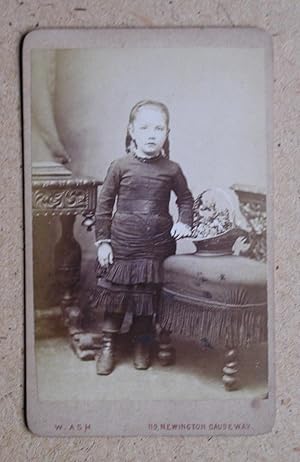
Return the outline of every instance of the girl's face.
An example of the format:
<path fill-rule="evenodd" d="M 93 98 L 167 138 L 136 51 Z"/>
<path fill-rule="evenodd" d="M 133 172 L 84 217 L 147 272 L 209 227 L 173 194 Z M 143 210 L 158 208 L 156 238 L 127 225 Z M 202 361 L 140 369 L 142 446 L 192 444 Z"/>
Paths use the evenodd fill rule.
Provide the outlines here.
<path fill-rule="evenodd" d="M 137 151 L 148 156 L 153 156 L 159 153 L 165 143 L 169 130 L 167 124 L 166 116 L 162 110 L 158 107 L 148 105 L 140 108 L 136 114 L 135 119 L 129 127 L 129 132 L 132 138 L 136 143 Z"/>

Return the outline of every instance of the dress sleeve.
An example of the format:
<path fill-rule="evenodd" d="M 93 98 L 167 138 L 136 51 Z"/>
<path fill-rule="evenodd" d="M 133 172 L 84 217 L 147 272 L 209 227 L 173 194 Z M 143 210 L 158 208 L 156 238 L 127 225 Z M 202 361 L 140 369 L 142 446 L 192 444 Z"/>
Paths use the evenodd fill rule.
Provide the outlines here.
<path fill-rule="evenodd" d="M 108 170 L 98 198 L 97 207 L 95 217 L 95 227 L 96 241 L 104 240 L 109 240 L 110 236 L 112 216 L 113 209 L 116 197 L 118 193 L 120 181 L 120 168 L 117 161 L 113 161 Z"/>
<path fill-rule="evenodd" d="M 193 208 L 194 200 L 191 192 L 188 187 L 186 179 L 179 165 L 173 180 L 173 189 L 177 197 L 176 203 L 178 208 L 179 215 L 177 220 L 192 227 L 193 217 Z"/>

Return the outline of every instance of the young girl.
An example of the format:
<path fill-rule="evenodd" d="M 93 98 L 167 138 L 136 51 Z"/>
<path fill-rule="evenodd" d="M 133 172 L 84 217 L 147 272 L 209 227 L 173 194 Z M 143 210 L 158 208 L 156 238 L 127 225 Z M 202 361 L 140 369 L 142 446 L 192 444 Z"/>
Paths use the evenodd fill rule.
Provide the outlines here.
<path fill-rule="evenodd" d="M 104 309 L 104 318 L 102 344 L 96 363 L 96 370 L 98 374 L 106 375 L 112 372 L 115 362 L 115 338 L 120 329 L 127 310 L 133 312 L 133 324 L 132 329 L 135 341 L 134 352 L 134 366 L 138 369 L 147 369 L 150 365 L 151 340 L 153 329 L 153 319 L 156 312 L 158 294 L 162 277 L 161 270 L 164 259 L 176 252 L 176 240 L 191 235 L 193 198 L 179 164 L 169 160 L 169 112 L 165 105 L 156 101 L 146 100 L 138 103 L 131 110 L 126 141 L 127 155 L 112 162 L 108 170 L 99 198 L 96 215 L 96 244 L 98 248 L 98 306 Z M 178 223 L 174 224 L 169 212 L 170 191 L 175 191 L 179 213 Z M 116 212 L 112 213 L 116 200 Z"/>

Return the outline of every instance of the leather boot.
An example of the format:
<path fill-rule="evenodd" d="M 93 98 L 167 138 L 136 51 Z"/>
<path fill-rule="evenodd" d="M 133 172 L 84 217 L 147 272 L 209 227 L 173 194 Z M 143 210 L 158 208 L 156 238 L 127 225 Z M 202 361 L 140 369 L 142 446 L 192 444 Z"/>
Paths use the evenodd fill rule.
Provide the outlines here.
<path fill-rule="evenodd" d="M 149 336 L 145 335 L 141 336 L 139 336 L 135 339 L 133 355 L 133 363 L 135 368 L 139 370 L 145 370 L 149 368 L 151 364 L 151 340 Z"/>
<path fill-rule="evenodd" d="M 114 333 L 103 332 L 102 342 L 100 351 L 96 358 L 96 373 L 100 375 L 109 375 L 113 371 L 115 364 L 115 340 L 116 334 Z"/>
<path fill-rule="evenodd" d="M 149 368 L 151 364 L 151 350 L 153 339 L 153 316 L 134 316 L 133 321 L 132 330 L 132 334 L 134 343 L 133 354 L 133 363 L 135 368 L 140 370 L 144 370 Z"/>

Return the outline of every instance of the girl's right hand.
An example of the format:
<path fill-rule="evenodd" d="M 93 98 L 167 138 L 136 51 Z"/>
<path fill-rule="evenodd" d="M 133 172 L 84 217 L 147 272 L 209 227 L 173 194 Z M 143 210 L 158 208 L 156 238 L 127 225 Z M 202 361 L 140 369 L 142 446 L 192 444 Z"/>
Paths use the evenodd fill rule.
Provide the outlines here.
<path fill-rule="evenodd" d="M 108 267 L 110 263 L 111 265 L 113 262 L 113 252 L 112 248 L 110 244 L 106 242 L 104 242 L 99 245 L 97 253 L 99 264 L 103 267 Z"/>

